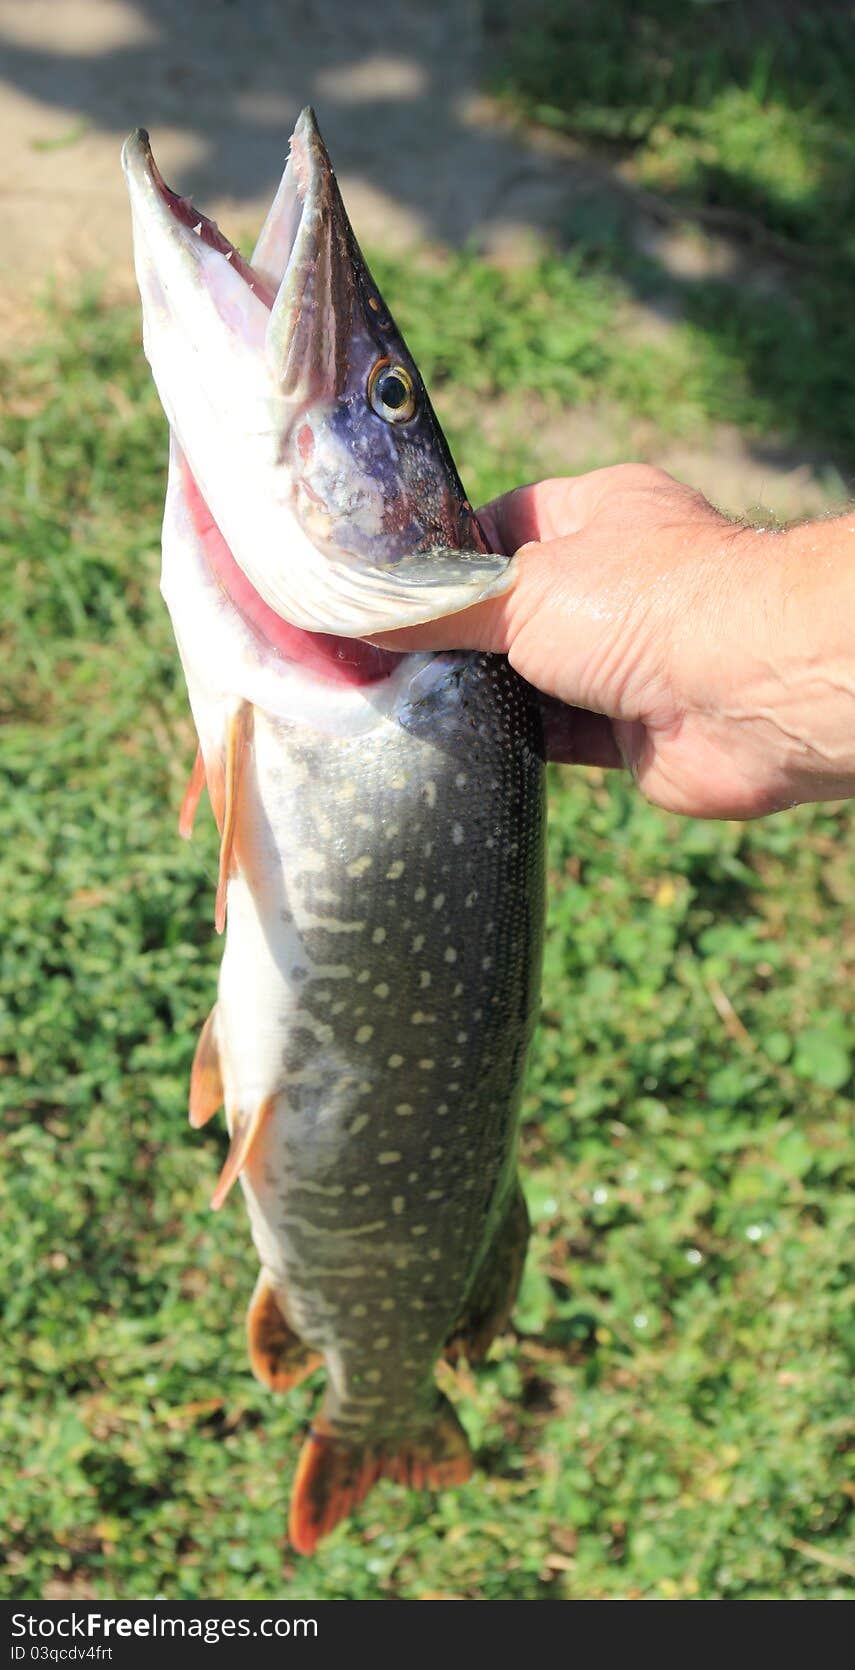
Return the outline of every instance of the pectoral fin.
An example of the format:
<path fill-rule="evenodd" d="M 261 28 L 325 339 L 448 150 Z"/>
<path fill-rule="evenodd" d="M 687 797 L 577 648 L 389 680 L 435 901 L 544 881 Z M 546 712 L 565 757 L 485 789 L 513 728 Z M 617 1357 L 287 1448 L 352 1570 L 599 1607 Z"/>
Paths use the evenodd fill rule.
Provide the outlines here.
<path fill-rule="evenodd" d="M 188 841 L 192 835 L 196 811 L 205 781 L 205 768 L 201 748 L 197 747 L 196 755 L 181 807 L 178 826 L 180 836 Z"/>
<path fill-rule="evenodd" d="M 252 706 L 244 702 L 230 720 L 227 733 L 224 781 L 223 814 L 215 913 L 215 924 L 218 934 L 225 929 L 227 885 L 233 866 L 241 781 L 252 732 Z"/>
<path fill-rule="evenodd" d="M 275 1096 L 270 1096 L 264 1100 L 256 1111 L 249 1115 L 239 1114 L 234 1118 L 229 1152 L 221 1172 L 211 1203 L 212 1210 L 218 1210 L 225 1200 L 234 1182 L 247 1162 L 254 1144 L 275 1104 Z"/>

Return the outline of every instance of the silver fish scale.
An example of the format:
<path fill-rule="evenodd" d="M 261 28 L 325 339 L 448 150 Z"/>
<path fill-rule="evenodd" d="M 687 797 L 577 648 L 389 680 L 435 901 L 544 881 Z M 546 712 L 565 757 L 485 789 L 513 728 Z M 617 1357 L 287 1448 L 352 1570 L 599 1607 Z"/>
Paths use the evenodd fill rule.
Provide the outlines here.
<path fill-rule="evenodd" d="M 281 1018 L 283 1086 L 275 1115 L 244 1181 L 259 1252 L 286 1310 L 303 1338 L 327 1356 L 336 1423 L 342 1428 L 402 1430 L 432 1396 L 432 1365 L 464 1308 L 467 1291 L 504 1208 L 513 1179 L 519 1098 L 537 1002 L 543 923 L 544 776 L 539 716 L 530 692 L 503 659 L 478 655 L 456 658 L 438 685 L 398 710 L 396 721 L 367 737 L 323 738 L 282 725 L 278 745 L 289 769 L 264 791 L 277 802 L 290 798 L 287 832 L 277 827 L 285 886 L 278 912 L 293 925 L 296 956 L 286 975 L 295 1003 Z M 293 767 L 297 768 L 302 792 L 293 795 Z"/>

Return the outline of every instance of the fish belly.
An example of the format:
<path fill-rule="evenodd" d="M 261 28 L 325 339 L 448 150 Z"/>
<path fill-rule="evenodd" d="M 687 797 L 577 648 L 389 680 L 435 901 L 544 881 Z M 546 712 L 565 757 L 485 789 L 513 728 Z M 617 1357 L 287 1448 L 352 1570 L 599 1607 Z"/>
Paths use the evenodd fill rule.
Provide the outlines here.
<path fill-rule="evenodd" d="M 264 1274 L 295 1333 L 325 1357 L 336 1424 L 344 1436 L 405 1430 L 431 1395 L 433 1364 L 453 1331 L 514 1184 L 517 1120 L 526 1054 L 535 1018 L 543 925 L 544 784 L 538 713 L 527 688 L 502 659 L 477 655 L 437 658 L 429 674 L 367 734 L 329 736 L 255 712 L 253 749 L 242 780 L 235 874 L 229 884 L 227 937 L 218 997 L 218 1028 L 229 1119 L 268 1107 L 241 1179 Z"/>

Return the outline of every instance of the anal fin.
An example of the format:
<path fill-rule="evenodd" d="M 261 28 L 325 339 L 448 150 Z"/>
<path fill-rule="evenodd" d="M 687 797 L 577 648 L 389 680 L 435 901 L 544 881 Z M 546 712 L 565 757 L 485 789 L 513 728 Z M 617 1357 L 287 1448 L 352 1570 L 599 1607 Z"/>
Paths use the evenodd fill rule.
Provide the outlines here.
<path fill-rule="evenodd" d="M 211 1203 L 212 1210 L 217 1210 L 221 1207 L 236 1179 L 246 1164 L 252 1149 L 265 1122 L 275 1104 L 275 1096 L 270 1096 L 263 1101 L 254 1113 L 247 1115 L 239 1114 L 234 1118 L 229 1151 L 221 1172 Z"/>
<path fill-rule="evenodd" d="M 444 1355 L 451 1362 L 464 1355 L 472 1363 L 483 1358 L 493 1341 L 506 1325 L 515 1301 L 525 1262 L 530 1226 L 526 1202 L 518 1181 L 516 1181 L 505 1212 L 476 1276 L 462 1316 L 446 1344 Z"/>
<path fill-rule="evenodd" d="M 423 1430 L 402 1440 L 391 1437 L 387 1445 L 380 1439 L 368 1445 L 355 1445 L 337 1437 L 333 1423 L 318 1418 L 301 1452 L 292 1491 L 289 1530 L 291 1543 L 300 1554 L 312 1554 L 319 1542 L 356 1509 L 379 1479 L 385 1478 L 416 1488 L 442 1489 L 464 1482 L 471 1474 L 473 1464 L 468 1439 L 449 1401 L 437 1392 L 437 1405 Z"/>
<path fill-rule="evenodd" d="M 302 1341 L 287 1320 L 266 1273 L 262 1269 L 247 1312 L 247 1337 L 251 1367 L 257 1379 L 273 1391 L 283 1392 L 298 1384 L 318 1367 L 323 1358 Z"/>
<path fill-rule="evenodd" d="M 217 933 L 222 933 L 225 927 L 227 886 L 233 865 L 241 779 L 251 737 L 253 709 L 250 703 L 244 701 L 233 715 L 228 723 L 223 794 L 223 807 L 218 880 L 215 910 L 215 925 Z"/>
<path fill-rule="evenodd" d="M 214 1005 L 205 1022 L 198 1040 L 191 1071 L 189 1109 L 190 1124 L 195 1128 L 201 1128 L 223 1104 L 224 1094 L 216 1030 L 216 1005 Z"/>

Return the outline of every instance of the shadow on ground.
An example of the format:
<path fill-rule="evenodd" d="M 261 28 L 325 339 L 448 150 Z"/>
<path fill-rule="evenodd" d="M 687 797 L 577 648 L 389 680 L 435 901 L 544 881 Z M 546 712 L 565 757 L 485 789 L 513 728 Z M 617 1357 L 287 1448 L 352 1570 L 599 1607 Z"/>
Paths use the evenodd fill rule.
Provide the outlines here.
<path fill-rule="evenodd" d="M 652 0 L 641 7 L 624 0 L 593 10 L 576 0 L 540 0 L 522 9 L 505 0 L 405 0 L 389 16 L 334 0 L 109 0 L 64 0 L 60 31 L 55 7 L 33 0 L 25 8 L 0 5 L 3 74 L 14 95 L 55 116 L 47 138 L 35 139 L 8 192 L 32 191 L 25 208 L 36 236 L 67 244 L 91 241 L 94 255 L 128 268 L 126 211 L 113 146 L 139 120 L 151 129 L 175 186 L 205 204 L 238 203 L 254 215 L 277 184 L 288 133 L 303 102 L 316 104 L 358 229 L 370 245 L 424 237 L 516 258 L 529 239 L 580 247 L 623 281 L 656 350 L 656 332 L 680 318 L 721 347 L 722 420 L 732 418 L 734 366 L 754 408 L 744 426 L 757 461 L 855 474 L 853 255 L 855 64 L 846 43 L 855 12 L 851 0 L 745 0 Z"/>

